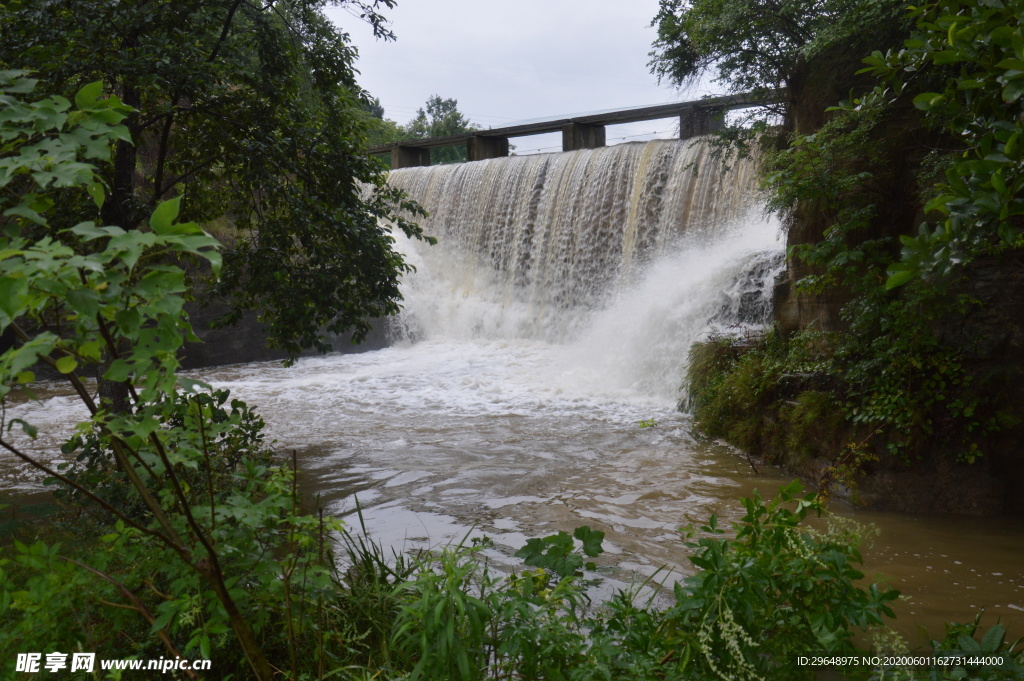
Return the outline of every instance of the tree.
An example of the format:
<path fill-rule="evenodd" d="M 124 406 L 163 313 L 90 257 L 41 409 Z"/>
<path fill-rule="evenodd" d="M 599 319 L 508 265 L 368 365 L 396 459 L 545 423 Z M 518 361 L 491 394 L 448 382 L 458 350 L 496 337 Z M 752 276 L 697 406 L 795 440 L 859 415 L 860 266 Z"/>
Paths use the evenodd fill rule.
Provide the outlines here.
<path fill-rule="evenodd" d="M 99 3 L 89 0 L 25 1 L 10 3 L 0 17 L 0 67 L 33 69 L 48 91 L 69 96 L 85 83 L 101 78 L 134 112 L 124 121 L 134 143 L 121 140 L 101 175 L 111 194 L 102 211 L 103 222 L 136 230 L 160 201 L 179 196 L 183 219 L 227 224 L 235 236 L 223 253 L 224 266 L 212 292 L 229 297 L 232 307 L 225 321 L 237 320 L 246 310 L 259 310 L 270 344 L 294 354 L 307 347 L 330 348 L 325 334 L 351 331 L 358 341 L 369 329 L 369 319 L 398 311 L 398 275 L 408 269 L 381 221 L 388 220 L 411 237 L 423 237 L 419 228 L 403 216 L 418 209 L 385 183 L 381 165 L 363 152 L 369 131 L 361 113 L 369 100 L 355 82 L 355 51 L 323 15 L 324 0 L 290 0 L 264 5 L 231 0 L 157 0 L 153 2 Z M 389 35 L 377 8 L 394 6 L 393 0 L 347 0 L 384 38 Z M 95 213 L 80 191 L 57 221 L 66 227 Z"/>
<path fill-rule="evenodd" d="M 433 95 L 428 99 L 425 109 L 420 107 L 416 117 L 404 127 L 406 139 L 417 139 L 450 136 L 480 129 L 468 120 L 457 108 L 457 100 L 453 98 L 443 99 L 438 95 Z M 460 146 L 431 149 L 431 164 L 438 164 L 467 161 L 466 150 Z"/>
<path fill-rule="evenodd" d="M 213 490 L 215 444 L 226 431 L 213 423 L 194 428 L 206 419 L 202 394 L 177 377 L 177 350 L 191 333 L 183 309 L 186 273 L 179 267 L 162 263 L 163 255 L 191 255 L 205 260 L 216 272 L 220 265 L 216 241 L 193 223 L 177 223 L 179 198 L 160 203 L 147 219 L 147 232 L 81 221 L 67 229 L 55 229 L 48 219 L 67 193 L 83 188 L 99 210 L 107 203 L 97 165 L 109 160 L 113 142 L 130 142 L 127 128 L 120 123 L 132 112 L 115 97 L 100 98 L 101 83 L 86 84 L 75 96 L 75 107 L 60 95 L 26 103 L 37 83 L 16 71 L 0 71 L 0 137 L 3 141 L 1 188 L 0 280 L 3 291 L 0 332 L 13 332 L 18 342 L 0 355 L 0 401 L 3 417 L 1 447 L 82 495 L 83 499 L 118 519 L 116 542 L 133 555 L 156 550 L 178 580 L 172 590 L 207 589 L 219 608 L 210 614 L 223 632 L 232 628 L 256 678 L 269 680 L 273 674 L 242 603 L 245 594 L 233 585 L 231 561 L 223 552 L 225 543 L 241 549 L 239 525 L 222 516 L 219 532 L 215 517 L 231 507 L 230 501 L 218 509 Z M 15 425 L 33 439 L 37 430 L 28 422 L 7 418 L 6 401 L 15 386 L 31 386 L 39 363 L 67 378 L 91 416 L 80 431 L 115 462 L 121 488 L 129 490 L 140 510 L 133 513 L 104 495 L 99 485 L 83 484 L 30 456 L 10 434 Z M 82 369 L 99 363 L 104 351 L 116 358 L 105 371 L 106 379 L 131 384 L 132 410 L 113 414 L 94 401 L 79 375 Z M 80 564 L 72 579 L 91 573 L 118 587 L 118 601 L 149 620 L 172 656 L 180 654 L 166 632 L 169 617 L 158 620 L 132 590 L 106 572 L 101 559 L 99 566 Z M 208 523 L 190 509 L 200 500 L 188 494 L 190 471 L 204 467 L 210 483 Z M 58 574 L 57 548 L 41 547 L 27 564 Z M 7 578 L 0 569 L 4 609 L 9 607 Z M 16 641 L 27 634 L 20 626 L 10 633 Z M 254 495 L 234 501 L 254 504 Z M 206 397 L 206 413 L 214 404 Z M 189 403 L 197 407 L 189 419 Z"/>
<path fill-rule="evenodd" d="M 427 101 L 425 109 L 421 107 L 418 111 L 416 117 L 405 126 L 407 132 L 410 138 L 421 138 L 440 137 L 472 131 L 478 129 L 457 109 L 457 100 L 453 98 L 443 99 L 438 95 L 432 95 Z"/>
<path fill-rule="evenodd" d="M 367 144 L 371 146 L 386 145 L 408 138 L 403 126 L 393 120 L 386 118 L 384 109 L 378 100 L 374 99 L 371 107 L 365 111 L 365 122 L 368 129 Z M 390 159 L 383 159 L 387 165 Z"/>
<path fill-rule="evenodd" d="M 659 11 L 652 22 L 658 36 L 651 54 L 651 71 L 660 79 L 678 86 L 694 83 L 708 75 L 734 92 L 764 92 L 786 87 L 790 91 L 785 112 L 798 129 L 811 129 L 820 123 L 820 110 L 846 92 L 850 79 L 836 78 L 837 74 L 853 73 L 861 56 L 882 45 L 895 45 L 905 27 L 902 0 L 661 0 Z M 804 126 L 798 119 L 806 108 L 810 119 Z"/>
<path fill-rule="evenodd" d="M 374 97 L 366 100 L 365 99 L 364 106 L 365 111 L 373 118 L 380 120 L 384 119 L 385 110 L 378 98 Z"/>

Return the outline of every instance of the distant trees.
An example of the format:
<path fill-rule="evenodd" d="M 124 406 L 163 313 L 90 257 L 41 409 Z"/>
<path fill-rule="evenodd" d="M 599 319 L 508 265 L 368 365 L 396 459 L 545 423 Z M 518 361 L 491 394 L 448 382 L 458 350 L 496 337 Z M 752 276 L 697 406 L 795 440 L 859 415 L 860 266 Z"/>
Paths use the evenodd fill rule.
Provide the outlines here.
<path fill-rule="evenodd" d="M 383 145 L 403 139 L 405 134 L 402 126 L 395 121 L 385 118 L 385 109 L 376 97 L 364 103 L 363 111 L 368 132 L 367 142 L 369 146 Z"/>
<path fill-rule="evenodd" d="M 453 98 L 443 99 L 438 95 L 431 95 L 426 104 L 426 109 L 420 108 L 416 116 L 405 128 L 410 138 L 440 137 L 478 130 L 457 108 L 457 100 Z M 440 164 L 467 161 L 467 153 L 464 145 L 431 149 L 431 164 Z"/>
<path fill-rule="evenodd" d="M 438 137 L 471 131 L 478 129 L 457 109 L 457 100 L 453 98 L 444 99 L 437 95 L 431 95 L 426 104 L 426 109 L 421 107 L 418 111 L 416 116 L 405 128 L 411 137 L 417 138 Z"/>
<path fill-rule="evenodd" d="M 421 107 L 417 112 L 417 116 L 404 126 L 383 118 L 383 108 L 380 116 L 370 122 L 371 132 L 371 144 L 386 144 L 404 140 L 440 137 L 474 131 L 480 129 L 458 110 L 457 100 L 453 98 L 444 98 L 435 94 L 428 99 L 425 108 Z M 456 146 L 431 149 L 431 164 L 440 164 L 467 161 L 467 156 L 465 146 Z M 370 111 L 371 116 L 376 115 Z"/>

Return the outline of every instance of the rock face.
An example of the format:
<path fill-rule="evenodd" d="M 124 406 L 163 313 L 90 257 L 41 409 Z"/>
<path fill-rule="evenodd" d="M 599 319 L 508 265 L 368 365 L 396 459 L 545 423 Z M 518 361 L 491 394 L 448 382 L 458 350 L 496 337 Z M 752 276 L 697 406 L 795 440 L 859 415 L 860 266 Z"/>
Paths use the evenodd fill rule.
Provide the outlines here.
<path fill-rule="evenodd" d="M 195 332 L 201 343 L 187 343 L 182 353 L 182 367 L 188 369 L 251 362 L 281 360 L 287 357 L 285 352 L 267 347 L 264 328 L 257 319 L 256 312 L 247 313 L 240 322 L 233 326 L 224 328 L 212 328 L 211 324 L 214 319 L 227 311 L 226 305 L 216 300 L 205 305 L 190 303 L 186 306 Z M 335 352 L 362 352 L 379 349 L 388 345 L 384 322 L 375 325 L 374 329 L 362 343 L 356 344 L 343 337 L 336 337 L 331 340 Z M 304 356 L 316 355 L 316 351 L 307 351 Z"/>
<path fill-rule="evenodd" d="M 831 493 L 876 510 L 909 513 L 947 513 L 975 516 L 992 516 L 1024 512 L 1020 504 L 1020 478 L 1007 477 L 1006 466 L 994 458 L 982 459 L 973 464 L 960 463 L 950 456 L 937 456 L 907 464 L 869 465 L 852 488 L 837 484 Z M 819 487 L 834 461 L 823 457 L 799 457 L 789 451 L 777 463 Z"/>
<path fill-rule="evenodd" d="M 798 281 L 809 273 L 806 268 L 797 263 L 790 263 L 773 292 L 773 313 L 776 326 L 781 332 L 786 333 L 811 328 L 821 331 L 837 331 L 842 329 L 844 325 L 840 317 L 842 306 L 849 301 L 847 297 L 838 292 L 819 293 L 814 295 L 796 292 L 795 288 Z"/>
<path fill-rule="evenodd" d="M 964 315 L 957 314 L 940 321 L 935 329 L 942 344 L 964 350 L 964 367 L 973 383 L 995 407 L 995 414 L 989 418 L 999 425 L 996 433 L 985 433 L 991 423 L 979 423 L 977 440 L 985 454 L 972 465 L 956 461 L 955 452 L 944 451 L 950 444 L 934 438 L 923 458 L 904 465 L 897 462 L 869 465 L 856 491 L 862 502 L 876 509 L 906 512 L 944 512 L 971 515 L 1024 514 L 1024 374 L 1024 254 L 1017 252 L 975 260 L 962 273 L 961 280 L 951 288 L 950 296 L 965 296 L 971 301 Z M 841 330 L 840 310 L 847 300 L 840 294 L 810 295 L 793 293 L 792 284 L 807 273 L 792 265 L 775 292 L 775 317 L 778 328 L 785 332 L 809 328 L 827 331 Z M 809 457 L 794 456 L 791 452 L 776 450 L 770 454 L 791 470 L 817 483 L 830 462 L 824 449 Z"/>
<path fill-rule="evenodd" d="M 860 494 L 864 503 L 871 507 L 891 511 L 917 513 L 949 513 L 978 516 L 993 516 L 1008 512 L 1007 503 L 1011 494 L 997 467 L 991 460 L 968 464 L 958 463 L 948 457 L 937 457 L 924 462 L 918 462 L 906 468 L 890 468 L 871 471 L 861 484 Z"/>
<path fill-rule="evenodd" d="M 958 292 L 966 295 L 975 302 L 964 317 L 955 319 L 939 328 L 940 336 L 944 343 L 968 349 L 965 364 L 969 372 L 996 404 L 996 417 L 1002 427 L 1001 431 L 988 438 L 991 470 L 1007 488 L 1005 507 L 1016 514 L 1024 514 L 1024 390 L 1024 254 L 1017 252 L 981 259 L 973 263 Z"/>

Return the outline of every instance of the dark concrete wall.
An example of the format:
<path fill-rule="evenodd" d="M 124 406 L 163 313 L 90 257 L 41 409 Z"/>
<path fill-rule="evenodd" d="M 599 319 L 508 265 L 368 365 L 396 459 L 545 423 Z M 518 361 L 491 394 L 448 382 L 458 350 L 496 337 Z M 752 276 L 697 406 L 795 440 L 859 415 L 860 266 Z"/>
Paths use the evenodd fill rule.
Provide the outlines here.
<path fill-rule="evenodd" d="M 601 125 L 592 125 L 573 122 L 562 127 L 562 145 L 563 151 L 571 151 L 581 149 L 591 149 L 604 147 L 606 143 L 605 127 Z"/>
<path fill-rule="evenodd" d="M 257 312 L 247 313 L 237 325 L 224 328 L 212 328 L 212 321 L 228 309 L 223 303 L 214 302 L 204 307 L 195 302 L 186 305 L 195 333 L 201 339 L 201 343 L 187 343 L 181 355 L 183 367 L 189 369 L 249 362 L 280 360 L 287 358 L 287 353 L 267 347 L 264 327 L 256 320 Z M 387 320 L 378 320 L 368 337 L 359 345 L 344 337 L 336 337 L 331 340 L 335 352 L 364 352 L 387 347 Z M 303 356 L 315 355 L 317 351 L 307 351 Z"/>

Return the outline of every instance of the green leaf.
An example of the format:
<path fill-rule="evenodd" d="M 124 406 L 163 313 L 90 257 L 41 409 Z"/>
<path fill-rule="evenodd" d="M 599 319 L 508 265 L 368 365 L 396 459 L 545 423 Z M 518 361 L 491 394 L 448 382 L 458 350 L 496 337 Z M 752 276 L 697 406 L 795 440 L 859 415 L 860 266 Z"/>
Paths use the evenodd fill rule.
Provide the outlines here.
<path fill-rule="evenodd" d="M 125 234 L 125 231 L 119 227 L 107 226 L 109 227 L 97 227 L 93 221 L 88 221 L 77 224 L 68 230 L 88 241 L 99 238 L 116 236 Z"/>
<path fill-rule="evenodd" d="M 172 225 L 179 213 L 180 201 L 180 197 L 174 197 L 158 205 L 150 218 L 150 225 L 154 232 L 158 234 L 166 234 L 172 232 Z"/>
<path fill-rule="evenodd" d="M 181 292 L 185 290 L 184 271 L 174 267 L 171 271 L 161 271 L 156 268 L 152 268 L 135 287 L 138 294 L 148 299 L 157 299 L 169 293 Z"/>
<path fill-rule="evenodd" d="M 102 344 L 100 340 L 95 340 L 84 343 L 78 347 L 77 353 L 81 356 L 89 360 L 96 362 L 100 361 Z"/>
<path fill-rule="evenodd" d="M 947 180 L 949 183 L 951 188 L 960 196 L 966 196 L 970 194 L 970 191 L 956 168 L 948 168 L 945 173 Z"/>
<path fill-rule="evenodd" d="M 56 369 L 62 374 L 69 374 L 77 368 L 78 363 L 75 357 L 69 355 L 65 355 L 56 361 Z"/>
<path fill-rule="evenodd" d="M 143 232 L 133 230 L 113 237 L 108 244 L 108 257 L 119 256 L 129 270 L 133 269 L 146 249 L 155 245 L 157 238 L 153 233 Z"/>
<path fill-rule="evenodd" d="M 892 273 L 887 280 L 885 285 L 887 290 L 891 290 L 905 284 L 915 277 L 916 272 L 911 270 L 905 270 Z"/>
<path fill-rule="evenodd" d="M 1015 160 L 1020 160 L 1016 158 L 1020 147 L 1020 141 L 1021 133 L 1018 129 L 1006 142 L 1004 148 L 1004 154 L 1009 158 Z"/>
<path fill-rule="evenodd" d="M 981 647 L 983 652 L 988 653 L 993 653 L 998 652 L 1005 636 L 1005 628 L 1001 625 L 997 623 L 988 630 L 981 641 Z"/>
<path fill-rule="evenodd" d="M 103 86 L 102 81 L 96 81 L 86 85 L 79 90 L 75 97 L 75 103 L 78 108 L 85 110 L 92 109 L 95 105 L 97 100 L 101 94 Z"/>
<path fill-rule="evenodd" d="M 25 308 L 22 297 L 27 293 L 27 282 L 25 278 L 6 275 L 0 278 L 0 314 L 6 318 L 0 326 L 5 326 L 20 316 Z"/>
<path fill-rule="evenodd" d="M 1024 61 L 1013 58 L 1009 58 L 1001 61 L 996 64 L 996 68 L 1007 70 L 1013 70 L 1024 71 Z"/>
<path fill-rule="evenodd" d="M 178 602 L 172 601 L 162 603 L 158 610 L 160 611 L 158 615 L 151 626 L 151 631 L 155 632 L 167 628 L 170 623 L 178 615 Z"/>
<path fill-rule="evenodd" d="M 1000 195 L 1005 196 L 1008 194 L 1008 189 L 1003 178 L 1001 171 L 991 175 L 990 180 L 993 187 Z"/>
<path fill-rule="evenodd" d="M 100 307 L 97 293 L 91 289 L 75 289 L 68 292 L 66 296 L 69 305 L 77 312 L 81 315 L 88 318 L 93 318 L 99 311 Z"/>
<path fill-rule="evenodd" d="M 933 54 L 932 59 L 936 65 L 943 65 L 961 62 L 965 60 L 963 55 L 959 52 L 954 50 L 945 50 Z"/>
<path fill-rule="evenodd" d="M 21 419 L 17 418 L 11 420 L 8 426 L 8 430 L 16 424 L 20 426 L 23 432 L 30 438 L 35 439 L 38 434 L 38 430 L 36 427 Z"/>
<path fill-rule="evenodd" d="M 26 73 L 25 71 L 13 70 L 0 71 L 0 80 L 4 80 L 8 78 L 14 78 L 13 82 L 9 85 L 3 87 L 2 91 L 13 94 L 26 94 L 32 92 L 38 83 L 38 79 L 19 77 L 15 74 L 22 74 Z"/>
<path fill-rule="evenodd" d="M 586 555 L 592 557 L 600 555 L 603 551 L 602 543 L 605 536 L 604 531 L 594 531 L 588 526 L 580 526 L 575 529 L 573 535 L 575 538 L 583 542 L 583 550 Z"/>
<path fill-rule="evenodd" d="M 102 209 L 105 201 L 105 191 L 102 184 L 98 182 L 91 182 L 86 187 L 87 192 L 93 200 L 98 209 Z"/>
<path fill-rule="evenodd" d="M 108 369 L 102 377 L 109 381 L 120 383 L 127 381 L 131 374 L 131 368 L 125 360 L 120 358 L 113 361 Z"/>
<path fill-rule="evenodd" d="M 1002 98 L 1004 102 L 1009 103 L 1016 102 L 1024 93 L 1024 79 L 1018 79 L 1012 81 L 1006 85 L 1002 91 Z"/>
<path fill-rule="evenodd" d="M 43 226 L 47 225 L 46 219 L 41 214 L 41 212 L 23 202 L 20 204 L 4 211 L 3 215 L 8 216 L 16 216 L 21 217 L 34 223 Z"/>
<path fill-rule="evenodd" d="M 202 657 L 206 659 L 210 659 L 211 653 L 211 644 L 210 639 L 206 634 L 201 635 L 199 640 L 200 650 Z"/>
<path fill-rule="evenodd" d="M 917 108 L 923 110 L 928 110 L 936 105 L 945 99 L 945 96 L 939 93 L 930 92 L 926 92 L 917 95 L 913 99 L 913 105 Z"/>

